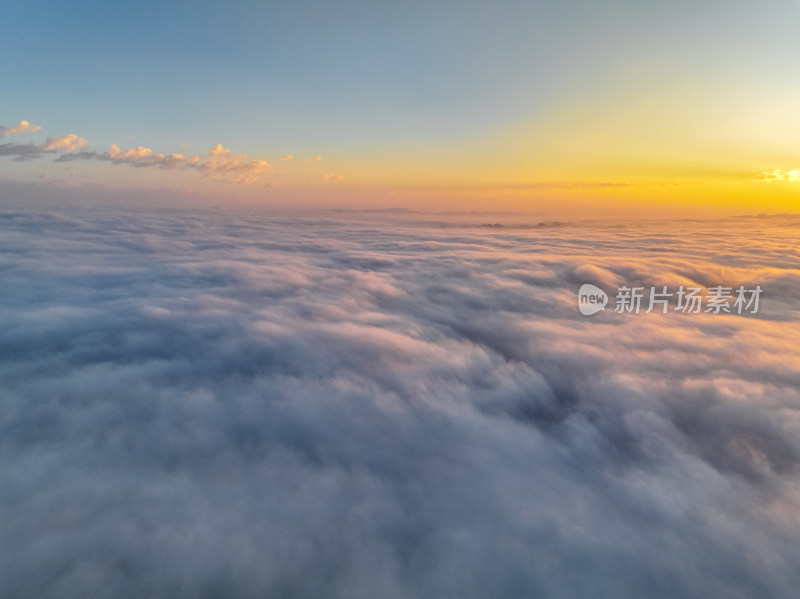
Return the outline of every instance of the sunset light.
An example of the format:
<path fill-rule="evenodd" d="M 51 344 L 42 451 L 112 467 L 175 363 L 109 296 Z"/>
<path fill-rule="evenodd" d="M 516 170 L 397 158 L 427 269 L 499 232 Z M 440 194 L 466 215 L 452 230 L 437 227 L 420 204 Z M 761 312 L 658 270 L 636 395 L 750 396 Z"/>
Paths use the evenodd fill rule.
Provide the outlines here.
<path fill-rule="evenodd" d="M 785 0 L 494 0 L 292 0 L 136 0 L 24 0 L 3 6 L 0 52 L 0 599 L 797 599 L 800 595 L 800 205 L 800 2 Z"/>

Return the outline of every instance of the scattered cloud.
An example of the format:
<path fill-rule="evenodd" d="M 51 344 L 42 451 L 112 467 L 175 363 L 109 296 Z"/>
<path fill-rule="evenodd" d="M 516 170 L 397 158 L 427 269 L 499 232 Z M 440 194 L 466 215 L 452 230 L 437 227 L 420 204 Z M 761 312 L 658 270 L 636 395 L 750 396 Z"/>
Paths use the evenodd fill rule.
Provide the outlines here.
<path fill-rule="evenodd" d="M 29 143 L 25 144 L 18 144 L 10 143 L 0 144 L 0 156 L 5 156 L 12 157 L 16 161 L 26 161 L 41 158 L 44 154 L 51 153 L 55 153 L 64 155 L 72 153 L 82 148 L 87 144 L 86 140 L 74 134 L 68 134 L 58 138 L 48 137 L 44 144 Z M 40 126 L 27 129 L 33 131 L 39 130 Z M 15 126 L 9 129 L 17 129 L 20 125 Z M 21 122 L 21 124 L 27 124 L 26 120 Z"/>
<path fill-rule="evenodd" d="M 293 160 L 293 155 L 288 154 L 281 157 L 280 160 Z"/>
<path fill-rule="evenodd" d="M 204 178 L 219 179 L 235 183 L 250 184 L 257 182 L 260 178 L 273 172 L 272 166 L 265 160 L 252 159 L 245 154 L 236 154 L 219 144 L 210 149 L 206 156 L 185 156 L 181 154 L 166 154 L 154 152 L 150 147 L 138 146 L 123 150 L 117 144 L 112 144 L 106 153 L 83 149 L 87 146 L 87 140 L 75 134 L 69 134 L 56 138 L 48 137 L 43 144 L 0 144 L 0 156 L 12 157 L 16 161 L 33 160 L 52 153 L 60 154 L 55 162 L 66 162 L 95 160 L 127 165 L 139 168 L 152 167 L 166 170 L 183 169 L 193 169 L 200 173 Z M 35 131 L 41 129 L 23 121 L 14 127 L 0 129 L 8 135 L 24 131 Z"/>
<path fill-rule="evenodd" d="M 58 138 L 54 138 L 48 137 L 43 146 L 43 152 L 58 152 L 67 154 L 83 148 L 87 144 L 87 140 L 84 139 L 75 134 L 68 134 Z"/>
<path fill-rule="evenodd" d="M 787 171 L 780 169 L 776 169 L 771 172 L 764 171 L 759 181 L 770 183 L 771 182 L 796 182 L 800 181 L 800 169 L 794 169 Z"/>
<path fill-rule="evenodd" d="M 0 138 L 2 138 L 21 133 L 36 132 L 42 129 L 42 127 L 33 125 L 27 121 L 22 120 L 16 125 L 9 127 L 7 127 L 0 125 Z"/>
<path fill-rule="evenodd" d="M 329 173 L 324 175 L 323 174 L 323 179 L 326 180 L 334 181 L 343 180 L 344 177 L 342 175 L 333 173 Z"/>
<path fill-rule="evenodd" d="M 251 160 L 244 154 L 234 154 L 219 144 L 209 151 L 208 156 L 198 160 L 196 168 L 206 177 L 212 178 L 225 177 L 236 183 L 254 183 L 263 175 L 272 173 L 272 166 L 264 160 Z"/>
<path fill-rule="evenodd" d="M 117 145 L 112 144 L 108 153 L 111 160 L 122 162 L 134 162 L 149 161 L 159 156 L 163 159 L 163 155 L 154 155 L 153 150 L 152 149 L 140 146 L 123 151 Z"/>
<path fill-rule="evenodd" d="M 261 176 L 272 173 L 272 167 L 268 162 L 261 160 L 251 160 L 244 154 L 233 154 L 231 150 L 218 145 L 209 150 L 208 155 L 187 157 L 181 154 L 168 154 L 154 153 L 152 149 L 141 146 L 122 151 L 117 145 L 112 145 L 108 153 L 103 155 L 95 155 L 99 159 L 107 159 L 117 164 L 126 164 L 136 167 L 155 167 L 163 169 L 195 169 L 207 178 L 223 178 L 231 182 L 248 184 L 256 182 Z"/>
<path fill-rule="evenodd" d="M 7 143 L 5 144 L 0 144 L 0 157 L 4 156 L 11 157 L 16 161 L 23 161 L 32 160 L 41 157 L 44 149 L 40 146 L 32 143 L 24 144 L 19 144 Z"/>

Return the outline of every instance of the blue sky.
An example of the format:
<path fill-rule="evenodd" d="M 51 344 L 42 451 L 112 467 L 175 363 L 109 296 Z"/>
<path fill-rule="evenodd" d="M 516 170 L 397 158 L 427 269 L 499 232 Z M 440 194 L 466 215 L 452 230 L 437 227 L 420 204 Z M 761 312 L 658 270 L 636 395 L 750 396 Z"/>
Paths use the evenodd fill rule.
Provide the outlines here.
<path fill-rule="evenodd" d="M 747 2 L 536 1 L 336 2 L 118 2 L 30 0 L 6 7 L 0 76 L 6 83 L 0 108 L 0 125 L 11 126 L 23 119 L 42 127 L 42 135 L 56 137 L 75 132 L 99 153 L 115 143 L 123 149 L 142 145 L 156 152 L 203 155 L 218 144 L 253 159 L 270 160 L 288 154 L 306 158 L 322 155 L 349 181 L 392 189 L 404 184 L 423 185 L 436 178 L 440 186 L 564 185 L 642 180 L 664 183 L 663 173 L 698 171 L 713 183 L 714 172 L 731 171 L 745 181 L 764 170 L 797 168 L 786 148 L 800 127 L 791 107 L 800 90 L 791 77 L 800 49 L 796 28 L 798 6 L 786 0 Z M 43 172 L 43 160 L 14 172 Z M 73 164 L 88 174 L 104 165 Z M 752 123 L 752 131 L 737 133 L 743 122 Z M 638 158 L 649 161 L 649 169 L 633 164 Z M 760 156 L 747 155 L 747 148 L 759 148 Z"/>
<path fill-rule="evenodd" d="M 5 53 L 14 57 L 3 69 L 14 84 L 5 94 L 6 110 L 48 123 L 47 127 L 80 128 L 82 135 L 113 143 L 120 135 L 145 136 L 150 144 L 175 143 L 176 138 L 205 145 L 207 137 L 244 145 L 294 144 L 345 147 L 393 140 L 430 142 L 479 131 L 527 116 L 570 93 L 589 92 L 621 75 L 641 52 L 664 63 L 671 58 L 659 49 L 674 34 L 705 37 L 708 31 L 693 31 L 686 15 L 706 21 L 710 11 L 698 11 L 696 3 L 569 2 L 561 3 L 504 0 L 500 2 L 328 2 L 309 0 L 287 3 L 259 2 L 58 2 L 35 0 L 11 5 L 7 22 L 19 25 L 4 32 Z"/>
<path fill-rule="evenodd" d="M 541 89 L 545 60 L 531 51 L 531 37 L 553 36 L 536 25 L 539 10 L 529 3 L 478 4 L 424 3 L 307 2 L 280 3 L 158 2 L 121 3 L 99 2 L 59 3 L 35 1 L 14 6 L 9 21 L 25 25 L 8 32 L 4 45 L 15 55 L 7 74 L 16 84 L 5 99 L 9 112 L 33 113 L 50 127 L 80 128 L 83 135 L 103 139 L 111 134 L 145 136 L 150 144 L 213 139 L 240 144 L 347 146 L 349 142 L 384 141 L 383 137 L 430 139 L 488 125 L 528 110 L 545 94 Z"/>

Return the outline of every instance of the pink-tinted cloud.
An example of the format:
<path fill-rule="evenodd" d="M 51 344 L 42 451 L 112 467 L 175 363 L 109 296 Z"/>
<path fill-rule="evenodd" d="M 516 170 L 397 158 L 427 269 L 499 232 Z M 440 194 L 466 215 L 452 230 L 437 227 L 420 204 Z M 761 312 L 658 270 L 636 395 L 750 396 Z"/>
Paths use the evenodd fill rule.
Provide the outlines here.
<path fill-rule="evenodd" d="M 84 139 L 75 134 L 68 134 L 61 137 L 55 138 L 48 137 L 43 146 L 43 150 L 46 152 L 56 152 L 68 154 L 80 149 L 86 146 L 87 140 Z"/>
<path fill-rule="evenodd" d="M 7 127 L 0 125 L 0 138 L 22 133 L 35 132 L 39 131 L 43 127 L 34 125 L 27 121 L 21 120 L 18 124 L 10 127 Z"/>
<path fill-rule="evenodd" d="M 237 154 L 219 144 L 211 148 L 206 155 L 188 156 L 177 153 L 169 154 L 159 153 L 148 147 L 140 146 L 124 149 L 113 143 L 107 152 L 99 152 L 85 149 L 87 145 L 87 140 L 75 134 L 69 134 L 59 137 L 47 137 L 44 143 L 13 144 L 9 143 L 0 145 L 0 156 L 7 156 L 16 161 L 25 161 L 38 159 L 49 153 L 60 154 L 56 162 L 95 160 L 127 165 L 139 168 L 151 167 L 165 170 L 192 169 L 200 173 L 203 178 L 218 179 L 235 183 L 250 184 L 273 172 L 272 165 L 264 160 L 252 159 L 245 154 Z M 13 127 L 0 127 L 0 138 L 20 133 L 38 131 L 42 127 L 35 126 L 26 121 L 22 121 Z M 292 155 L 285 155 L 281 160 L 292 160 Z"/>
<path fill-rule="evenodd" d="M 85 159 L 86 160 L 105 160 L 117 164 L 125 164 L 136 168 L 151 167 L 167 170 L 190 169 L 198 171 L 205 178 L 220 179 L 235 183 L 248 184 L 254 183 L 264 176 L 272 173 L 272 167 L 267 161 L 250 159 L 246 154 L 234 154 L 231 150 L 218 145 L 210 149 L 206 156 L 185 156 L 181 154 L 166 154 L 154 152 L 151 148 L 139 146 L 123 150 L 117 144 L 112 144 L 106 153 L 85 152 L 69 157 L 62 157 L 62 161 Z"/>
<path fill-rule="evenodd" d="M 210 150 L 207 156 L 198 160 L 196 168 L 207 178 L 226 178 L 235 183 L 255 183 L 261 176 L 273 172 L 270 164 L 263 160 L 250 160 L 246 154 L 234 154 L 229 150 L 219 144 Z"/>
<path fill-rule="evenodd" d="M 107 154 L 99 156 L 105 156 L 111 161 L 118 164 L 127 164 L 131 166 L 142 167 L 146 167 L 151 166 L 164 169 L 173 169 L 190 167 L 200 161 L 200 157 L 186 157 L 181 154 L 171 154 L 167 155 L 160 153 L 154 153 L 152 149 L 140 146 L 125 150 L 121 150 L 116 144 L 112 144 Z"/>

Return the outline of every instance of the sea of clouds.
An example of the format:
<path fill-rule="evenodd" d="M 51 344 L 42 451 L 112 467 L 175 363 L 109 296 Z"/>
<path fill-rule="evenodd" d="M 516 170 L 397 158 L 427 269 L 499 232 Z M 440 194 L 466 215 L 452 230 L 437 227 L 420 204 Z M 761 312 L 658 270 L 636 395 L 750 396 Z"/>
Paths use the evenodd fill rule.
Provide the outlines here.
<path fill-rule="evenodd" d="M 96 209 L 0 211 L 0 598 L 287 598 L 330 599 L 555 598 L 794 598 L 800 582 L 800 218 L 754 217 L 721 221 L 524 223 L 457 215 L 271 214 L 263 212 Z M 759 314 L 616 314 L 612 295 L 620 285 L 740 285 L 763 287 Z M 587 281 L 612 294 L 610 309 L 588 318 L 578 312 L 576 290 Z"/>

